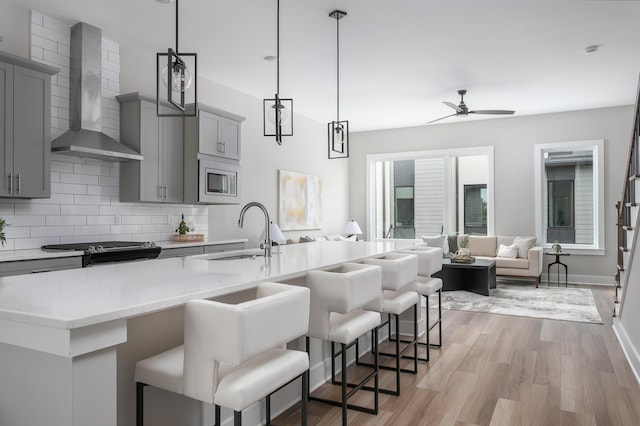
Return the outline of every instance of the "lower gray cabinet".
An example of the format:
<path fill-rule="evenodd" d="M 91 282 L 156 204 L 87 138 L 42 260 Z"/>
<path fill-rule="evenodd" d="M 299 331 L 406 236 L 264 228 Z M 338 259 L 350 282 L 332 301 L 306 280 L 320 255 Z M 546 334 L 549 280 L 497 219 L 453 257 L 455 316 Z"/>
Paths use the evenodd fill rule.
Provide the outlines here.
<path fill-rule="evenodd" d="M 244 243 L 226 243 L 224 244 L 220 244 L 204 245 L 184 247 L 177 247 L 163 248 L 158 258 L 181 257 L 195 255 L 206 254 L 227 251 L 244 249 Z"/>
<path fill-rule="evenodd" d="M 65 257 L 27 260 L 0 262 L 0 277 L 7 276 L 46 272 L 69 269 L 82 268 L 82 256 L 73 256 L 71 257 Z"/>

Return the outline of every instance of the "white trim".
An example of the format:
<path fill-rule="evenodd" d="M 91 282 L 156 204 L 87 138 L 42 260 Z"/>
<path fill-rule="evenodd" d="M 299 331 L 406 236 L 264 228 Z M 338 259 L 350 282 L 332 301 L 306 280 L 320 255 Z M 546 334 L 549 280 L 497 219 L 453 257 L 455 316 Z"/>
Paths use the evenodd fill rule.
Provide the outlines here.
<path fill-rule="evenodd" d="M 631 369 L 638 383 L 640 384 L 640 355 L 634 346 L 632 341 L 629 337 L 622 323 L 618 318 L 614 318 L 612 327 L 617 338 L 622 348 L 623 352 L 629 363 Z"/>
<path fill-rule="evenodd" d="M 551 248 L 551 243 L 543 243 L 545 239 L 543 223 L 542 200 L 542 180 L 544 163 L 543 158 L 544 151 L 548 149 L 591 149 L 593 153 L 593 162 L 595 166 L 593 170 L 594 190 L 594 198 L 597 202 L 597 209 L 594 213 L 594 226 L 597 231 L 594 234 L 594 245 L 563 244 L 563 250 L 582 255 L 604 255 L 605 250 L 604 209 L 604 140 L 598 140 L 592 140 L 565 142 L 558 142 L 538 144 L 534 145 L 534 173 L 535 195 L 535 229 L 536 235 L 543 248 Z"/>
<path fill-rule="evenodd" d="M 365 195 L 366 203 L 365 207 L 367 228 L 366 233 L 366 239 L 370 241 L 378 239 L 375 236 L 375 207 L 373 203 L 375 199 L 375 189 L 373 184 L 375 181 L 375 169 L 374 165 L 376 161 L 386 161 L 407 160 L 419 158 L 438 158 L 443 157 L 448 159 L 454 156 L 461 156 L 484 155 L 487 157 L 487 166 L 488 170 L 487 183 L 488 204 L 487 207 L 487 231 L 488 235 L 494 235 L 495 229 L 495 221 L 494 217 L 495 201 L 494 146 L 479 146 L 477 147 L 444 149 L 436 150 L 397 152 L 374 154 L 370 154 L 366 155 L 366 182 Z M 445 180 L 445 191 L 448 187 L 450 178 Z M 445 173 L 449 173 L 450 165 L 445 165 Z M 444 210 L 455 208 L 449 204 Z"/>
<path fill-rule="evenodd" d="M 615 284 L 613 278 L 609 276 L 574 275 L 569 273 L 568 278 L 568 284 L 575 284 L 598 285 L 613 287 Z M 556 269 L 558 265 L 552 267 L 550 272 L 551 278 L 550 282 L 546 271 L 541 274 L 541 280 L 540 285 L 547 284 L 547 283 L 552 287 L 557 285 L 557 277 L 558 277 Z M 564 286 L 564 268 L 560 266 L 560 286 Z"/>

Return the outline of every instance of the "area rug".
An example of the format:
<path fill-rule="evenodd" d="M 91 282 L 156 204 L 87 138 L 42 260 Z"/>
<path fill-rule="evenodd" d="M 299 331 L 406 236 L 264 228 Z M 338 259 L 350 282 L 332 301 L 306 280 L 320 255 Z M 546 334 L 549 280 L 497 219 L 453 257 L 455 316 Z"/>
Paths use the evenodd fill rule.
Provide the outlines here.
<path fill-rule="evenodd" d="M 602 322 L 590 289 L 547 287 L 534 288 L 530 284 L 526 286 L 520 284 L 498 283 L 495 289 L 490 289 L 490 296 L 485 296 L 465 291 L 448 291 L 442 293 L 442 305 L 443 309 L 480 312 L 519 316 L 601 324 Z M 435 301 L 432 297 L 431 304 Z"/>

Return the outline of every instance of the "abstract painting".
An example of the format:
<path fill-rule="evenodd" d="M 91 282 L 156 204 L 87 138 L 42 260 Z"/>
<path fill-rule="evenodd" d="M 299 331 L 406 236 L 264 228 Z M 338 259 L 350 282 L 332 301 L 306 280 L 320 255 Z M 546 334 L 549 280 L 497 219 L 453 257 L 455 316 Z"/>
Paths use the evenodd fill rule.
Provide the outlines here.
<path fill-rule="evenodd" d="M 279 185 L 278 189 L 279 205 L 279 224 L 282 230 L 296 230 L 321 229 L 321 214 L 322 210 L 321 199 L 321 181 L 318 176 L 281 170 L 279 170 Z"/>

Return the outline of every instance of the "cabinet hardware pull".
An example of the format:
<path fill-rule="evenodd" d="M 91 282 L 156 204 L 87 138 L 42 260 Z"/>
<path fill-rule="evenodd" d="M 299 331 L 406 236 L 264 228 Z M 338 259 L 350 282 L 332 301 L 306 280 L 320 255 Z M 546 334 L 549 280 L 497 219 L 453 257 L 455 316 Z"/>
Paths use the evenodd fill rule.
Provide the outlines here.
<path fill-rule="evenodd" d="M 13 194 L 13 173 L 10 173 L 9 176 L 9 193 L 10 195 Z"/>
<path fill-rule="evenodd" d="M 21 175 L 22 174 L 18 173 L 17 178 L 17 193 L 20 194 L 21 192 Z"/>
<path fill-rule="evenodd" d="M 163 198 L 163 188 L 162 186 L 158 186 L 158 196 L 159 198 Z"/>
<path fill-rule="evenodd" d="M 164 194 L 164 198 L 167 198 L 168 196 L 168 191 L 166 186 L 162 187 L 164 188 L 163 192 Z"/>

